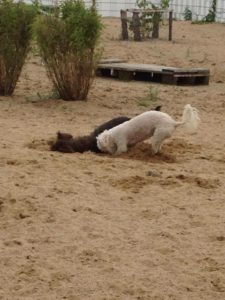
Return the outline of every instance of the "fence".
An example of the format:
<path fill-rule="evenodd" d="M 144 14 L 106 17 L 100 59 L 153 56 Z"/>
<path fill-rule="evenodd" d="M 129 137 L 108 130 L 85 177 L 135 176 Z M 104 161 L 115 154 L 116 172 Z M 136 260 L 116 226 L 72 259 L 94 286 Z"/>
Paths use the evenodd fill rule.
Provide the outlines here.
<path fill-rule="evenodd" d="M 213 0 L 170 0 L 170 9 L 172 9 L 174 13 L 174 17 L 179 20 L 184 20 L 184 13 L 186 8 L 190 9 L 192 16 L 193 20 L 202 20 L 208 13 L 212 6 Z M 120 15 L 120 10 L 123 9 L 136 8 L 136 0 L 96 0 L 97 9 L 102 16 L 106 16 L 119 17 Z M 225 22 L 225 0 L 217 0 L 216 11 L 216 22 Z M 42 4 L 50 4 L 62 1 L 64 0 L 42 0 Z M 90 0 L 84 0 L 87 6 L 90 6 L 93 2 Z M 161 0 L 152 0 L 151 2 L 155 4 L 160 4 Z M 26 1 L 32 1 L 28 0 Z"/>
<path fill-rule="evenodd" d="M 174 10 L 174 15 L 176 19 L 183 20 L 184 18 L 184 13 L 186 8 L 190 9 L 191 13 L 192 11 L 192 16 L 193 20 L 202 20 L 209 12 L 209 11 L 212 7 L 212 0 L 171 0 L 170 3 L 170 9 Z M 219 22 L 225 22 L 225 0 L 217 0 L 216 11 L 216 21 Z"/>
<path fill-rule="evenodd" d="M 216 16 L 216 21 L 219 22 L 225 22 L 225 0 L 217 0 Z"/>

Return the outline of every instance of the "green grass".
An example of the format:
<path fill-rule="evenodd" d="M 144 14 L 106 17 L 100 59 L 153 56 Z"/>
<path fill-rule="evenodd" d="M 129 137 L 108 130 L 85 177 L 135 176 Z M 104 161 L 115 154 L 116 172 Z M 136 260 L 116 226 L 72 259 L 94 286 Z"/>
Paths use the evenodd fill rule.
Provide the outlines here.
<path fill-rule="evenodd" d="M 158 91 L 158 89 L 154 87 L 150 87 L 148 92 L 145 98 L 144 98 L 140 101 L 138 103 L 139 106 L 148 107 L 150 106 L 159 100 Z"/>
<path fill-rule="evenodd" d="M 52 99 L 60 99 L 59 95 L 57 91 L 57 90 L 53 89 L 50 93 L 46 94 L 40 94 L 39 92 L 35 95 L 30 95 L 25 97 L 25 98 L 27 102 L 36 103 Z"/>

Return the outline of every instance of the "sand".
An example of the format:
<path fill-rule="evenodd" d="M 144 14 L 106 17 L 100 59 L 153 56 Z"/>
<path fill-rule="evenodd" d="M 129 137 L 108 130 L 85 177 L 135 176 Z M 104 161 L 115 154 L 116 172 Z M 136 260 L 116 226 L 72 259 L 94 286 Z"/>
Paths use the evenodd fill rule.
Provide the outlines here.
<path fill-rule="evenodd" d="M 141 82 L 129 82 L 100 78 L 95 78 L 87 101 L 67 102 L 50 98 L 52 87 L 40 59 L 35 52 L 30 53 L 13 97 L 0 97 L 0 126 L 1 132 L 0 167 L 0 299 L 7 300 L 27 299 L 38 300 L 64 299 L 73 300 L 135 300 L 190 300 L 225 300 L 225 167 L 224 137 L 225 127 L 225 59 L 224 55 L 225 33 L 223 24 L 195 25 L 185 22 L 174 22 L 173 42 L 167 42 L 168 26 L 163 26 L 160 31 L 160 39 L 137 43 L 131 41 L 123 42 L 119 40 L 120 22 L 117 18 L 104 19 L 105 27 L 101 42 L 104 58 L 117 58 L 126 59 L 130 62 L 156 64 L 181 67 L 208 67 L 211 73 L 209 86 L 174 86 Z M 49 144 L 58 129 L 77 135 L 87 134 L 96 126 L 115 116 L 126 115 L 131 117 L 157 105 L 162 105 L 162 109 L 179 121 L 184 106 L 188 102 L 199 109 L 202 119 L 198 132 L 191 135 L 181 128 L 162 146 L 162 153 L 153 158 L 149 141 L 138 144 L 126 154 L 116 157 L 101 154 L 83 153 L 66 154 L 49 151 Z M 155 96 L 143 107 L 150 92 Z"/>

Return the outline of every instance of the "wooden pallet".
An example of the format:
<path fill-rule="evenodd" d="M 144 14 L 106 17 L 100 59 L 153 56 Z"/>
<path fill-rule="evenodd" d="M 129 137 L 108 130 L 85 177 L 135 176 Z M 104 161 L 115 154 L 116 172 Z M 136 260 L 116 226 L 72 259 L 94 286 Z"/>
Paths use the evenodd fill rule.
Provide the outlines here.
<path fill-rule="evenodd" d="M 161 83 L 165 84 L 182 85 L 205 85 L 209 84 L 209 79 L 210 73 L 209 69 L 199 68 L 186 69 L 180 68 L 170 67 L 148 64 L 140 64 L 120 63 L 114 62 L 116 63 L 100 63 L 97 68 L 97 75 L 99 76 L 115 78 L 122 80 L 131 80 L 148 81 Z"/>

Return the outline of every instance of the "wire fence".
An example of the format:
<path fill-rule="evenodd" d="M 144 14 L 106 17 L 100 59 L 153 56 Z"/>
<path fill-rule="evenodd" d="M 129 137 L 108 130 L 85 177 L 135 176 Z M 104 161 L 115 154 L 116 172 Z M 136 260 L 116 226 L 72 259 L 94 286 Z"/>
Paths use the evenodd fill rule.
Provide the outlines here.
<path fill-rule="evenodd" d="M 172 9 L 174 13 L 175 18 L 180 20 L 184 20 L 185 18 L 185 10 L 188 9 L 191 11 L 192 15 L 192 19 L 195 20 L 199 21 L 204 19 L 212 8 L 213 1 L 211 0 L 171 0 L 170 3 L 170 9 Z M 215 18 L 217 22 L 225 22 L 225 0 L 217 0 L 217 2 L 215 14 Z"/>
<path fill-rule="evenodd" d="M 217 1 L 216 14 L 216 21 L 219 22 L 225 23 L 225 0 L 219 0 Z"/>
<path fill-rule="evenodd" d="M 206 17 L 209 12 L 212 8 L 213 0 L 170 0 L 170 4 L 169 9 L 174 11 L 173 12 L 174 17 L 178 20 L 185 20 L 185 10 L 188 9 L 190 10 L 192 15 L 192 19 L 199 21 Z M 96 0 L 96 4 L 98 12 L 103 16 L 120 17 L 120 10 L 123 9 L 123 10 L 137 7 L 136 0 Z M 216 9 L 215 16 L 216 14 L 216 22 L 220 22 L 225 23 L 225 0 L 217 0 Z M 42 0 L 42 3 L 48 5 L 56 4 L 64 0 Z M 90 0 L 84 0 L 87 6 L 92 6 L 92 1 Z M 151 2 L 157 5 L 161 4 L 161 0 L 152 0 Z M 28 0 L 26 1 L 32 1 Z"/>

